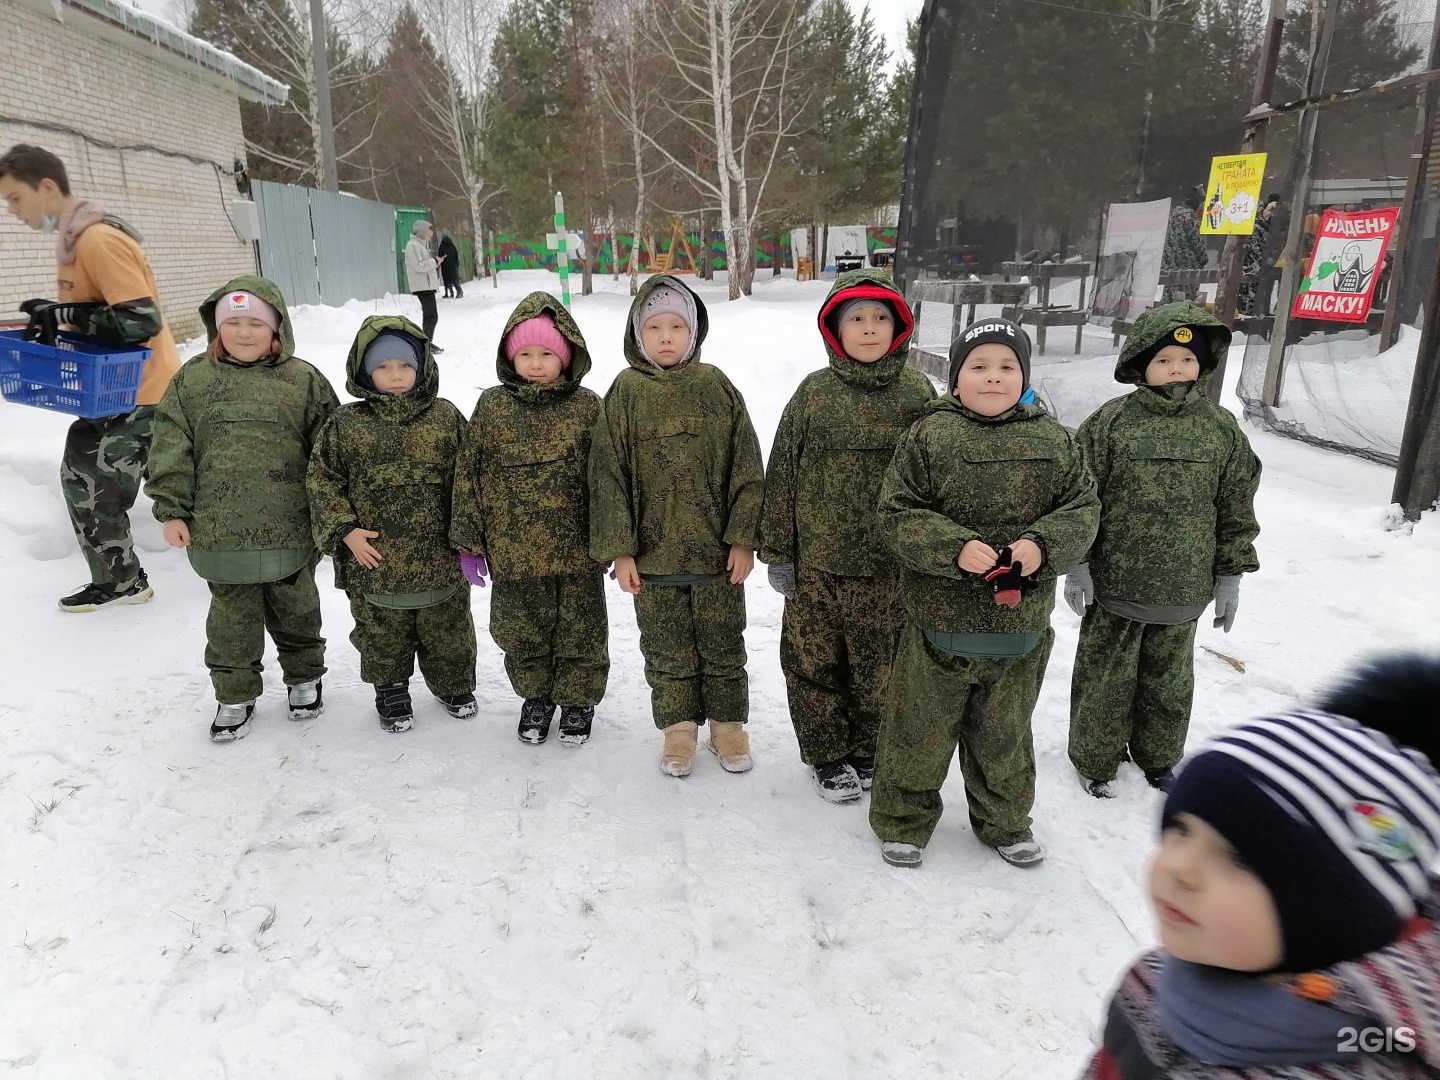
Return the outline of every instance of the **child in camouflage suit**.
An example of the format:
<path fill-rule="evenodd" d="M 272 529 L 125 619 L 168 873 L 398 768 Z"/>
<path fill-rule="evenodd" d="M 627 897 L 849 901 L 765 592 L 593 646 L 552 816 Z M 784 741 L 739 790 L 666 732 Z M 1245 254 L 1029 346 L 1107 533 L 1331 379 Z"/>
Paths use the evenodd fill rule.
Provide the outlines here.
<path fill-rule="evenodd" d="M 701 300 L 676 278 L 660 274 L 646 281 L 634 303 L 624 339 L 629 368 L 619 374 L 607 394 L 596 426 L 590 464 L 592 558 L 613 563 L 621 587 L 634 596 L 655 721 L 666 735 L 660 768 L 670 776 L 690 773 L 700 724 L 711 722 L 710 747 L 728 772 L 745 772 L 753 766 L 744 724 L 748 718 L 743 582 L 752 570 L 763 495 L 763 469 L 758 442 L 741 395 L 720 370 L 699 361 L 700 348 L 708 331 L 708 316 Z"/>
<path fill-rule="evenodd" d="M 262 685 L 264 638 L 267 629 L 275 643 L 288 691 L 290 719 L 317 717 L 323 709 L 321 677 L 325 671 L 320 604 L 314 578 L 316 561 L 305 483 L 306 464 L 321 427 L 339 402 L 324 375 L 294 355 L 294 335 L 281 290 L 267 279 L 242 276 L 210 296 L 199 309 L 212 342 L 208 351 L 185 364 L 169 385 L 157 409 L 146 491 L 169 544 L 187 548 L 192 568 L 209 583 L 211 595 L 205 656 L 219 704 L 210 734 L 214 741 L 231 741 L 246 736 Z"/>
<path fill-rule="evenodd" d="M 883 473 L 900 438 L 936 395 L 927 377 L 906 365 L 914 320 L 904 300 L 887 276 L 864 270 L 840 275 L 818 314 L 819 329 L 829 357 L 829 366 L 806 377 L 784 410 L 767 465 L 760 558 L 769 564 L 769 581 L 786 597 L 781 638 L 781 665 L 802 760 L 809 765 L 818 793 L 830 802 L 854 802 L 871 784 L 877 735 L 900 625 L 896 566 L 880 535 L 875 509 Z"/>
<path fill-rule="evenodd" d="M 559 705 L 561 743 L 578 746 L 590 738 L 595 707 L 604 696 L 609 671 L 608 626 L 602 565 L 590 559 L 587 469 L 593 431 L 600 409 L 599 397 L 579 383 L 591 368 L 591 357 L 578 327 L 559 299 L 538 291 L 523 299 L 509 318 L 496 355 L 500 385 L 486 390 L 478 401 L 467 430 L 467 466 L 475 498 L 469 513 L 457 505 L 456 517 L 474 528 L 463 544 L 475 556 L 467 572 L 482 587 L 487 573 L 494 576 L 490 632 L 503 651 L 512 688 L 524 699 L 517 735 L 528 744 L 544 743 Z"/>
<path fill-rule="evenodd" d="M 1236 612 L 1241 575 L 1259 569 L 1254 543 L 1259 531 L 1253 504 L 1262 469 L 1235 417 L 1207 397 L 1210 380 L 1231 339 L 1231 332 L 1203 309 L 1184 303 L 1159 307 L 1137 318 L 1118 359 L 1114 379 L 1138 388 L 1107 403 L 1081 425 L 1076 439 L 1098 486 L 1102 509 L 1099 532 L 1087 561 L 1066 578 L 1065 600 L 1083 619 L 1072 681 L 1069 755 L 1090 795 L 1111 797 L 1118 767 L 1128 754 L 1155 787 L 1163 787 L 1184 751 L 1194 688 L 1193 653 L 1198 618 L 1213 599 L 1217 625 L 1229 630 Z"/>
<path fill-rule="evenodd" d="M 1036 773 L 1030 722 L 1054 637 L 1050 624 L 1057 574 L 1083 558 L 1095 534 L 1100 512 L 1093 481 L 1067 431 L 1039 405 L 1020 400 L 1029 382 L 1030 343 L 1022 327 L 1005 320 L 987 320 L 969 328 L 951 347 L 950 394 L 938 399 L 901 440 L 882 484 L 879 507 L 882 530 L 901 567 L 900 589 L 907 617 L 893 671 L 878 747 L 870 821 L 888 863 L 917 867 L 942 811 L 940 792 L 958 743 L 971 824 L 978 838 L 1012 865 L 1034 865 L 1044 857 L 1030 830 Z"/>
<path fill-rule="evenodd" d="M 323 428 L 309 466 L 308 488 L 316 545 L 334 557 L 336 586 L 347 592 L 354 622 L 351 639 L 361 658 L 361 679 L 375 687 L 377 712 L 386 731 L 403 732 L 414 724 L 408 685 L 417 657 L 426 685 L 453 717 L 470 718 L 478 711 L 474 695 L 477 646 L 469 593 L 451 537 L 451 512 L 464 427 L 464 417 L 452 403 L 438 396 L 438 371 L 423 331 L 403 317 L 367 317 L 355 338 L 347 362 L 347 391 L 359 400 L 340 406 Z"/>

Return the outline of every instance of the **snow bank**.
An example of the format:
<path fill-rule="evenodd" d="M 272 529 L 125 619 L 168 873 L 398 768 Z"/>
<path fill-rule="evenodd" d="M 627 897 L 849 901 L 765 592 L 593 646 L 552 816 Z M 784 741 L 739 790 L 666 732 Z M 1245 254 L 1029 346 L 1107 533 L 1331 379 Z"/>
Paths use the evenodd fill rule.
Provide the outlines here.
<path fill-rule="evenodd" d="M 816 798 L 795 750 L 777 657 L 781 604 L 758 572 L 747 587 L 755 772 L 730 777 L 705 753 L 686 782 L 661 776 L 630 598 L 610 587 L 612 678 L 591 745 L 524 747 L 513 735 L 518 708 L 487 634 L 489 591 L 472 592 L 481 641 L 478 719 L 451 721 L 416 681 L 417 727 L 401 737 L 381 732 L 348 641 L 349 613 L 326 564 L 320 574 L 330 652 L 325 716 L 289 724 L 273 660 L 251 737 L 217 748 L 205 737 L 213 706 L 202 659 L 206 590 L 178 552 L 166 550 L 144 499 L 133 517 L 157 597 L 151 606 L 82 617 L 57 612 L 55 598 L 85 579 L 56 483 L 65 418 L 7 405 L 0 409 L 0 563 L 8 589 L 0 731 L 1 1062 L 18 1078 L 419 1077 L 1073 1077 L 1091 1048 L 1108 992 L 1131 956 L 1154 940 L 1142 882 L 1160 798 L 1126 765 L 1116 801 L 1100 803 L 1083 794 L 1065 757 L 1068 687 L 1078 620 L 1061 606 L 1057 646 L 1035 720 L 1039 783 L 1035 830 L 1052 856 L 1031 872 L 1008 868 L 970 835 L 957 771 L 944 789 L 949 807 L 919 872 L 884 867 L 861 806 L 835 807 Z M 1254 432 L 1267 471 L 1260 495 L 1262 572 L 1246 584 L 1233 634 L 1200 626 L 1194 740 L 1231 722 L 1304 699 L 1357 654 L 1388 645 L 1440 645 L 1440 525 L 1389 530 L 1387 469 Z M 755 298 L 726 305 L 722 286 L 703 285 L 714 325 L 706 353 L 744 392 L 766 446 L 793 386 L 826 359 L 813 320 L 828 283 L 760 280 Z M 528 271 L 441 303 L 442 391 L 467 412 L 493 375 L 498 332 L 515 300 L 554 278 Z M 300 352 L 342 385 L 344 354 L 362 317 L 375 310 L 420 315 L 413 297 L 296 312 Z M 620 368 L 626 285 L 601 278 L 599 292 L 574 304 L 597 361 L 588 383 L 601 392 Z M 1037 366 L 1037 383 L 1070 424 L 1116 392 L 1105 357 Z"/>

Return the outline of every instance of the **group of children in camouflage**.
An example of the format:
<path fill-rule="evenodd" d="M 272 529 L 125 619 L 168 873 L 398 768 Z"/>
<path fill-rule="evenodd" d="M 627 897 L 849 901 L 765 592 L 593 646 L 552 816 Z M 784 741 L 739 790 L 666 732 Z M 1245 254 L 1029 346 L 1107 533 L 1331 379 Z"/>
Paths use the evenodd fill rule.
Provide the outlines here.
<path fill-rule="evenodd" d="M 283 296 L 264 278 L 235 279 L 202 305 L 212 347 L 177 373 L 158 408 L 147 488 L 170 543 L 183 547 L 212 592 L 205 653 L 219 703 L 210 735 L 223 742 L 245 735 L 260 691 L 264 633 L 275 640 L 294 720 L 320 714 L 325 659 L 314 567 L 328 553 L 355 618 L 352 638 L 384 728 L 402 732 L 414 722 L 408 684 L 417 658 L 428 688 L 454 717 L 473 717 L 477 644 L 466 583 L 494 586 L 490 624 L 521 706 L 519 738 L 543 743 L 558 710 L 561 741 L 586 742 L 609 671 L 605 568 L 633 598 L 666 774 L 690 773 L 701 727 L 726 771 L 749 770 L 744 584 L 758 551 L 785 600 L 780 656 L 801 755 L 824 799 L 851 803 L 873 786 L 870 820 L 889 863 L 915 867 L 941 815 L 940 791 L 957 746 L 973 831 L 1012 865 L 1044 859 L 1030 828 L 1036 771 L 1030 725 L 1051 649 L 1056 578 L 1069 571 L 1065 596 L 1083 620 L 1072 691 L 1071 757 L 1090 794 L 1106 798 L 1127 755 L 1160 788 L 1182 755 L 1190 711 L 1196 620 L 1213 599 L 1228 630 L 1242 574 L 1256 569 L 1253 500 L 1261 469 L 1237 423 L 1205 393 L 1230 332 L 1198 307 L 1168 304 L 1138 320 L 1120 356 L 1115 378 L 1138 388 L 1102 407 L 1073 438 L 1030 393 L 1030 343 L 1022 327 L 996 318 L 973 325 L 952 346 L 947 394 L 906 363 L 915 320 L 888 276 L 861 270 L 839 278 L 818 315 L 830 364 L 806 377 L 783 412 L 766 471 L 743 398 L 722 372 L 699 359 L 709 326 L 704 303 L 675 277 L 653 276 L 636 297 L 624 338 L 627 365 L 602 400 L 580 383 L 592 365 L 582 334 L 562 304 L 543 292 L 526 297 L 508 320 L 496 355 L 499 384 L 483 393 L 469 422 L 438 393 L 438 370 L 424 333 L 402 317 L 367 318 L 349 352 L 345 406 L 317 370 L 297 357 Z"/>
<path fill-rule="evenodd" d="M 1036 776 L 1030 722 L 1051 648 L 1056 575 L 1082 622 L 1072 688 L 1070 755 L 1089 794 L 1106 798 L 1127 755 L 1166 796 L 1148 885 L 1163 945 L 1133 965 L 1116 992 L 1085 1080 L 1432 1077 L 1440 1074 L 1440 918 L 1432 873 L 1440 847 L 1440 779 L 1425 754 L 1440 754 L 1440 660 L 1397 657 L 1363 670 L 1309 709 L 1255 721 L 1225 733 L 1181 763 L 1191 703 L 1195 623 L 1211 601 L 1227 630 L 1237 610 L 1239 576 L 1256 569 L 1254 499 L 1261 469 L 1236 421 L 1205 394 L 1230 333 L 1200 308 L 1169 304 L 1139 318 L 1117 362 L 1116 379 L 1137 389 L 1102 406 L 1072 438 L 1029 393 L 1030 347 L 1022 327 L 984 319 L 954 342 L 945 395 L 905 363 L 915 321 L 889 280 L 863 271 L 840 278 L 818 316 L 830 364 L 805 379 L 783 412 L 766 476 L 744 402 L 727 377 L 698 358 L 708 328 L 704 304 L 675 278 L 653 277 L 637 297 L 624 341 L 628 364 L 602 401 L 580 385 L 591 359 L 574 321 L 552 296 L 527 296 L 508 321 L 496 358 L 500 385 L 483 393 L 469 423 L 437 393 L 438 373 L 424 334 L 404 318 L 367 318 L 349 355 L 346 406 L 314 368 L 296 357 L 283 297 L 263 278 L 236 279 L 204 304 L 211 349 L 181 368 L 158 407 L 149 488 L 158 518 L 212 588 L 206 656 L 220 703 L 211 737 L 227 741 L 245 734 L 259 693 L 264 632 L 276 642 L 294 719 L 319 715 L 324 661 L 314 566 L 327 553 L 351 602 L 362 672 L 387 730 L 411 726 L 408 683 L 417 654 L 427 685 L 453 716 L 475 715 L 476 640 L 466 583 L 493 584 L 491 628 L 522 706 L 519 737 L 544 742 L 558 705 L 562 741 L 584 743 L 608 676 L 604 565 L 634 599 L 665 773 L 689 774 L 701 724 L 725 769 L 748 770 L 744 588 L 757 548 L 786 602 L 780 656 L 801 753 L 825 799 L 847 803 L 873 787 L 870 819 L 888 863 L 916 867 L 941 814 L 940 790 L 957 745 L 973 831 L 1015 866 L 1043 860 L 1029 824 Z"/>

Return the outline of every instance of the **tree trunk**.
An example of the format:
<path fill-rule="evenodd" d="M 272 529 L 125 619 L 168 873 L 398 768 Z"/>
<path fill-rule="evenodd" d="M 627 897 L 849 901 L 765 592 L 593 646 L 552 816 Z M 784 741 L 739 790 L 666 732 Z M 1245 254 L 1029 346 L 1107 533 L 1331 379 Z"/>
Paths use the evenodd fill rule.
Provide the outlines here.
<path fill-rule="evenodd" d="M 584 254 L 581 260 L 581 296 L 589 296 L 593 294 L 593 268 L 595 260 L 594 243 L 594 227 L 587 201 L 586 209 L 581 219 L 581 244 Z"/>
<path fill-rule="evenodd" d="M 827 220 L 820 225 L 820 236 L 819 257 L 816 267 L 816 276 L 818 280 L 828 262 L 828 235 L 831 223 Z"/>

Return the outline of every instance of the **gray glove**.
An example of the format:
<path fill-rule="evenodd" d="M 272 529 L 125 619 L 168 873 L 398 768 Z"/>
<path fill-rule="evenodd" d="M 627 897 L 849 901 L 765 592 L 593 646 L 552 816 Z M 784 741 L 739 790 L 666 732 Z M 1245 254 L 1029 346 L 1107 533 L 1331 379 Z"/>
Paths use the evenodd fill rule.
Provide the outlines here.
<path fill-rule="evenodd" d="M 1082 563 L 1072 568 L 1066 576 L 1063 595 L 1067 604 L 1076 615 L 1083 618 L 1089 606 L 1094 603 L 1094 590 L 1093 581 L 1087 564 Z"/>
<path fill-rule="evenodd" d="M 1214 594 L 1215 609 L 1214 628 L 1223 628 L 1227 633 L 1231 630 L 1238 607 L 1241 575 L 1225 575 L 1217 578 Z"/>
<path fill-rule="evenodd" d="M 767 570 L 767 576 L 770 587 L 787 599 L 793 599 L 796 594 L 796 576 L 794 563 L 768 565 Z"/>

